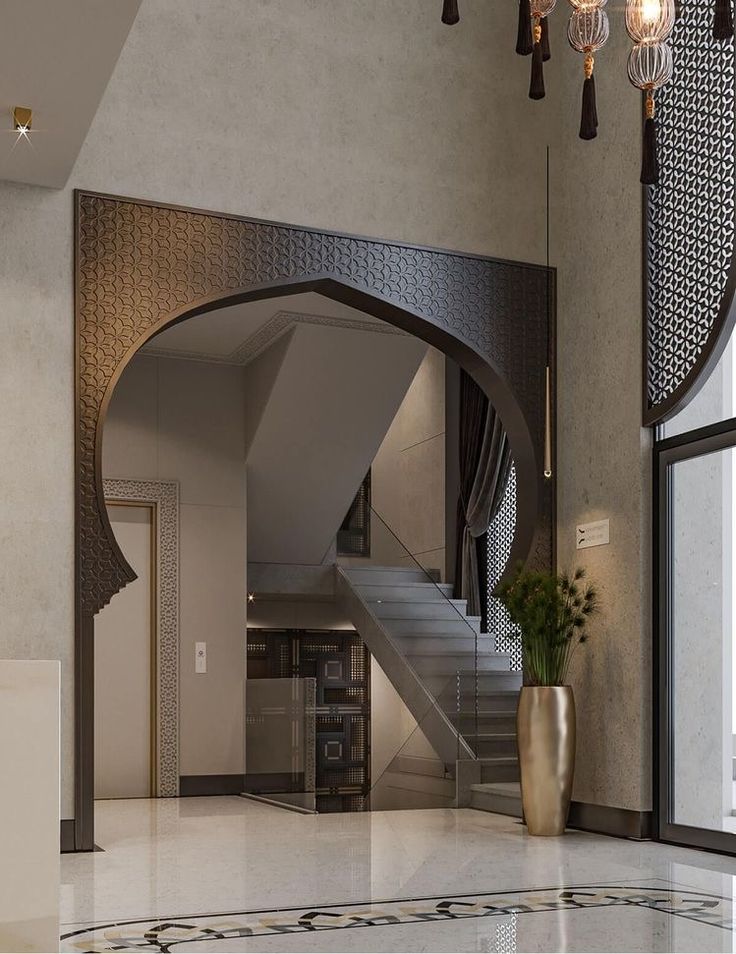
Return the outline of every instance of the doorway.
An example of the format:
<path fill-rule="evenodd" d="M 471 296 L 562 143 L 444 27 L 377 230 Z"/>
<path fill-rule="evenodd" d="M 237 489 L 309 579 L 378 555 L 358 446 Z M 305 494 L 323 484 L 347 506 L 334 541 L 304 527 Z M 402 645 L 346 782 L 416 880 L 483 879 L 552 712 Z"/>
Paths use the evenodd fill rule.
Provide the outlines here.
<path fill-rule="evenodd" d="M 504 423 L 516 466 L 518 505 L 510 561 L 529 558 L 539 565 L 551 564 L 554 544 L 554 481 L 545 481 L 542 464 L 546 432 L 554 432 L 554 393 L 545 398 L 544 381 L 547 368 L 554 382 L 554 280 L 549 269 L 488 258 L 125 199 L 80 192 L 76 194 L 77 458 L 77 626 L 75 656 L 75 848 L 82 851 L 93 847 L 94 717 L 90 688 L 94 670 L 96 616 L 106 604 L 136 578 L 110 527 L 101 492 L 102 437 L 109 404 L 119 379 L 136 354 L 160 332 L 193 318 L 238 305 L 312 292 L 413 335 L 447 355 L 468 371 L 492 402 Z M 173 753 L 178 729 L 173 721 L 168 731 L 159 726 L 159 740 L 168 739 Z M 131 278 L 129 253 L 133 247 L 142 255 Z M 171 793 L 178 794 L 178 776 L 171 758 Z M 159 663 L 160 678 L 175 669 Z M 197 676 L 197 687 L 205 685 L 205 671 Z"/>
<path fill-rule="evenodd" d="M 140 501 L 107 500 L 107 512 L 119 546 L 138 578 L 100 612 L 97 625 L 95 665 L 95 799 L 153 797 L 156 792 L 156 669 L 157 593 L 155 508 L 152 504 Z"/>

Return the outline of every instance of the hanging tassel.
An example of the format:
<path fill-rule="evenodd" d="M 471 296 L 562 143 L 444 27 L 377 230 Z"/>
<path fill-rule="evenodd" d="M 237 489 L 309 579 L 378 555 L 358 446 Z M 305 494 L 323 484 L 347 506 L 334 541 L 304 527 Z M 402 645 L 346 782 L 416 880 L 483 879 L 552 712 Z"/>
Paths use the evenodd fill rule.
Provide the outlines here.
<path fill-rule="evenodd" d="M 715 0 L 715 9 L 713 27 L 713 35 L 716 40 L 725 40 L 734 36 L 734 26 L 731 8 L 731 0 Z"/>
<path fill-rule="evenodd" d="M 537 21 L 534 27 L 534 43 L 532 55 L 532 60 L 531 75 L 529 93 L 529 98 L 536 100 L 541 99 L 545 97 L 545 92 L 543 72 L 543 54 L 541 42 L 541 27 Z"/>
<path fill-rule="evenodd" d="M 580 126 L 579 137 L 584 140 L 591 140 L 597 137 L 597 122 L 594 79 L 591 77 L 585 79 L 583 86 L 581 122 Z"/>
<path fill-rule="evenodd" d="M 546 62 L 550 60 L 551 56 L 551 52 L 550 48 L 548 22 L 547 17 L 543 17 L 541 20 L 541 41 L 543 62 Z"/>
<path fill-rule="evenodd" d="M 654 101 L 652 92 L 650 89 L 647 93 L 646 106 L 646 118 L 643 137 L 643 150 L 640 182 L 645 185 L 656 185 L 659 178 L 659 172 L 657 156 L 656 127 L 654 116 Z"/>
<path fill-rule="evenodd" d="M 586 53 L 584 64 L 585 79 L 583 87 L 581 121 L 579 137 L 584 140 L 596 139 L 598 122 L 596 100 L 595 82 L 593 72 L 594 59 L 591 53 Z"/>
<path fill-rule="evenodd" d="M 460 19 L 457 0 L 444 0 L 443 4 L 442 23 L 449 25 L 453 25 L 459 22 Z"/>
<path fill-rule="evenodd" d="M 533 46 L 530 0 L 519 0 L 518 24 L 516 50 L 517 54 L 526 56 L 532 54 Z"/>

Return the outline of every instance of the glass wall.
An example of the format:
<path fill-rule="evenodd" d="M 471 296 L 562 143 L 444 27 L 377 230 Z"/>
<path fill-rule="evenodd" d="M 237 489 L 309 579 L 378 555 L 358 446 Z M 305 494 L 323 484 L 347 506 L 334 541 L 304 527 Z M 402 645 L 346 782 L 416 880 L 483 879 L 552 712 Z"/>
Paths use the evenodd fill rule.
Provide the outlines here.
<path fill-rule="evenodd" d="M 736 800 L 734 796 L 734 743 L 736 728 L 734 635 L 736 624 L 736 421 L 729 419 L 673 436 L 657 443 L 658 601 L 659 692 L 659 835 L 667 840 L 736 853 Z M 720 372 L 716 384 L 709 382 L 712 409 L 733 401 L 732 377 Z"/>

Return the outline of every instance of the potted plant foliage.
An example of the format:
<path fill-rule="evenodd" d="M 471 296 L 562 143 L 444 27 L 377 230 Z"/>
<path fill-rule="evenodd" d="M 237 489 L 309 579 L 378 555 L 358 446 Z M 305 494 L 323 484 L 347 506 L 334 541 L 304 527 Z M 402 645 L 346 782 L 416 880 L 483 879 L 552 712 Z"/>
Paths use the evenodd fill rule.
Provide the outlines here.
<path fill-rule="evenodd" d="M 573 690 L 567 683 L 568 673 L 575 651 L 587 638 L 587 624 L 599 607 L 595 588 L 585 582 L 585 571 L 579 567 L 573 574 L 555 574 L 525 570 L 520 566 L 509 581 L 501 586 L 499 593 L 521 640 L 525 686 L 521 689 L 517 713 L 517 731 L 524 816 L 530 835 L 559 835 L 564 832 L 569 810 L 574 770 L 576 725 Z"/>

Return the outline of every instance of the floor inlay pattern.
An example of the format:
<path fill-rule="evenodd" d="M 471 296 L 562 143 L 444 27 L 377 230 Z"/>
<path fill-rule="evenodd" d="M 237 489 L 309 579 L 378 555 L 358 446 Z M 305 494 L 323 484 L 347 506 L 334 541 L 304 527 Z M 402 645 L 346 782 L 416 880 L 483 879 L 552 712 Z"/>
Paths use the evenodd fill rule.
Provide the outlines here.
<path fill-rule="evenodd" d="M 661 887 L 642 885 L 593 885 L 573 886 L 379 902 L 322 905 L 205 915 L 178 916 L 164 919 L 145 919 L 83 926 L 62 935 L 61 952 L 149 951 L 158 953 L 193 951 L 235 951 L 232 942 L 238 939 L 261 938 L 358 928 L 375 928 L 393 925 L 427 925 L 484 918 L 504 919 L 496 938 L 506 940 L 505 950 L 516 950 L 513 941 L 517 922 L 531 915 L 558 912 L 598 911 L 603 908 L 621 908 L 621 917 L 642 909 L 729 932 L 733 931 L 733 899 L 677 886 Z M 344 950 L 357 949 L 346 939 Z"/>

